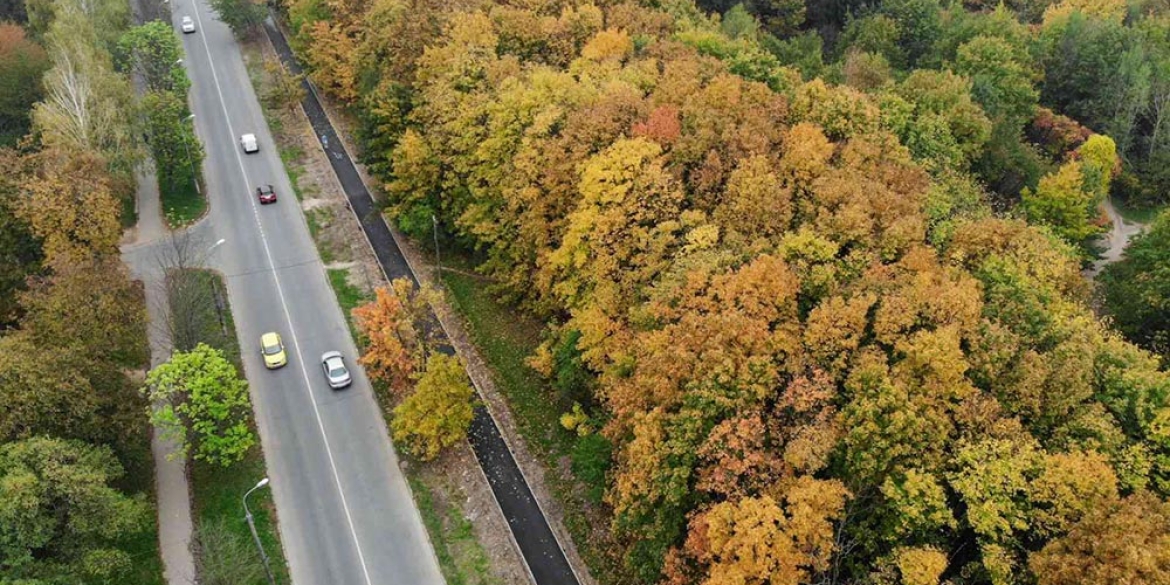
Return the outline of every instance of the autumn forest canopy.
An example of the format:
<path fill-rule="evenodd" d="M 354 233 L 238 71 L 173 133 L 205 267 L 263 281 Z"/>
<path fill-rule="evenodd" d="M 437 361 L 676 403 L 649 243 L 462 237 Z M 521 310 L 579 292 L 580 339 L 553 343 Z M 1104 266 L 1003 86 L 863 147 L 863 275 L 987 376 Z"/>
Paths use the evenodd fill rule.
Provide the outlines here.
<path fill-rule="evenodd" d="M 1081 0 L 992 2 L 771 0 L 727 1 L 421 0 L 285 0 L 283 7 L 315 83 L 360 116 L 366 163 L 386 187 L 393 219 L 407 232 L 430 237 L 433 214 L 446 234 L 475 257 L 502 299 L 547 323 L 546 341 L 530 362 L 549 379 L 566 412 L 575 402 L 593 430 L 578 439 L 602 452 L 596 506 L 607 522 L 593 529 L 617 563 L 594 562 L 598 582 L 726 585 L 814 583 L 1055 585 L 1169 582 L 1170 563 L 1170 381 L 1153 342 L 1124 336 L 1093 311 L 1094 288 L 1080 273 L 1101 228 L 1099 205 L 1111 194 L 1134 205 L 1162 204 L 1169 193 L 1170 7 L 1166 3 Z"/>

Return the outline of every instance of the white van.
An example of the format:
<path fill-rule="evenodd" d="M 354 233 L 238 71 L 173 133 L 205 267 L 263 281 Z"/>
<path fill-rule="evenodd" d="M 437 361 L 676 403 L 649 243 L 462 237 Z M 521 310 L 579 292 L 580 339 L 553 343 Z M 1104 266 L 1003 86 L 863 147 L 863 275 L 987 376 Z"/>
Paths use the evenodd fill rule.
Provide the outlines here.
<path fill-rule="evenodd" d="M 241 144 L 245 153 L 253 153 L 258 151 L 258 143 L 255 134 L 243 134 L 240 139 Z"/>

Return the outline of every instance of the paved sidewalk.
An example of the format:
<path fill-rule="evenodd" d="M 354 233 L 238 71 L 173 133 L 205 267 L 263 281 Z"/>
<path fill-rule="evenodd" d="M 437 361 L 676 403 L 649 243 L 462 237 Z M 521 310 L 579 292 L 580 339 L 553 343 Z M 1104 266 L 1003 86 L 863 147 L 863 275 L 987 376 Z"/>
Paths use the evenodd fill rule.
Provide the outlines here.
<path fill-rule="evenodd" d="M 156 260 L 152 244 L 164 243 L 169 235 L 162 218 L 157 183 L 152 166 L 147 163 L 137 174 L 137 204 L 139 219 L 137 229 L 137 240 L 123 248 L 123 259 L 137 278 L 143 281 L 149 321 L 148 332 L 152 368 L 170 358 L 172 347 L 166 317 L 169 309 L 162 283 L 163 274 Z M 190 503 L 190 495 L 184 459 L 178 458 L 172 460 L 167 457 L 176 449 L 174 443 L 163 439 L 157 429 L 152 430 L 152 449 L 155 466 L 160 552 L 164 565 L 164 575 L 168 585 L 193 585 L 196 581 L 191 543 L 193 531 Z"/>

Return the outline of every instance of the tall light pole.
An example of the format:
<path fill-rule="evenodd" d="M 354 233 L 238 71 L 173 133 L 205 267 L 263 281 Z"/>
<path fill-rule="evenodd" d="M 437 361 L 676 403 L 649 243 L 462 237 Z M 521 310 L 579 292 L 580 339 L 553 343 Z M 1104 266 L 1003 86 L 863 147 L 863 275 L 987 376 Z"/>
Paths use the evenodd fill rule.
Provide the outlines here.
<path fill-rule="evenodd" d="M 438 225 L 436 216 L 432 213 L 433 232 L 436 254 L 436 274 L 437 284 L 441 285 L 441 264 L 439 244 L 438 234 L 437 231 Z"/>
<path fill-rule="evenodd" d="M 201 195 L 201 189 L 199 185 L 198 177 L 194 167 L 194 163 L 192 159 L 188 142 L 185 132 L 182 138 L 182 140 L 188 160 L 189 166 L 196 192 Z M 182 120 L 184 123 L 189 122 L 193 122 L 195 115 L 191 114 Z M 181 58 L 178 62 L 182 62 Z"/>
<path fill-rule="evenodd" d="M 245 517 L 256 545 L 260 553 L 267 578 L 270 585 L 275 585 L 275 580 L 269 566 L 269 560 L 264 550 L 260 540 L 254 523 L 253 516 L 247 506 L 247 497 L 254 491 L 268 485 L 269 479 L 266 477 L 261 480 L 243 496 L 243 506 L 245 510 Z"/>

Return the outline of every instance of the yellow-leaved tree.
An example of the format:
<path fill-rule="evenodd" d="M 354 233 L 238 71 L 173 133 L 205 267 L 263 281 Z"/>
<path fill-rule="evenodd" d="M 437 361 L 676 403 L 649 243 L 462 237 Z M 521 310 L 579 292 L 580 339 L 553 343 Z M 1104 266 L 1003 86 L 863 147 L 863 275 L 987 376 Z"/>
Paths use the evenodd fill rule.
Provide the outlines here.
<path fill-rule="evenodd" d="M 421 376 L 413 393 L 394 409 L 391 425 L 394 440 L 405 447 L 409 452 L 423 460 L 432 460 L 445 448 L 465 439 L 474 414 L 472 398 L 474 394 L 461 361 L 456 357 L 435 353 L 427 361 L 426 370 Z"/>

